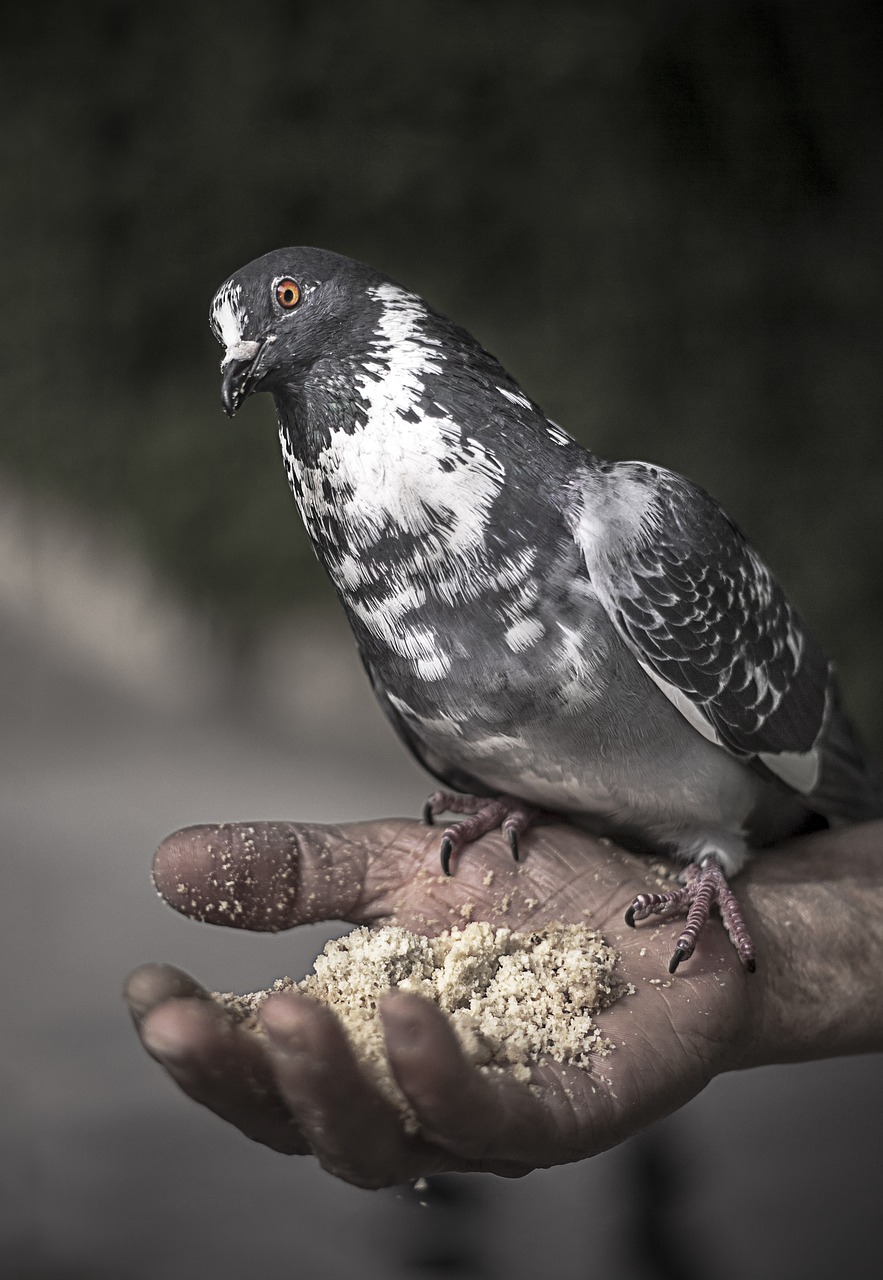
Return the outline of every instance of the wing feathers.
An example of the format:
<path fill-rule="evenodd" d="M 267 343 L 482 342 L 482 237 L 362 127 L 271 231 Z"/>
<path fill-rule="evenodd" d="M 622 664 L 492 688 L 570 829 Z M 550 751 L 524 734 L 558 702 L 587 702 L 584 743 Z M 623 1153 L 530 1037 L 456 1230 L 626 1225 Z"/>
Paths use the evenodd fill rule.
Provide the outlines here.
<path fill-rule="evenodd" d="M 579 518 L 574 530 L 594 585 L 608 613 L 643 668 L 696 730 L 740 758 L 760 763 L 825 813 L 883 811 L 879 785 L 841 708 L 829 662 L 770 573 L 737 528 L 708 494 L 679 475 L 638 462 L 612 466 L 587 484 L 585 502 L 598 506 L 591 519 Z"/>

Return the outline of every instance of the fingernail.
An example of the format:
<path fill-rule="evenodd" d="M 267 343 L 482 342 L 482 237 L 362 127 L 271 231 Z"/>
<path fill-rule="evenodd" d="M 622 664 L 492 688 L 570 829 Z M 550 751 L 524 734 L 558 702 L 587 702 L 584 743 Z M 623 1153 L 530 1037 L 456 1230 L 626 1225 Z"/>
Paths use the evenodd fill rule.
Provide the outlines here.
<path fill-rule="evenodd" d="M 264 1028 L 275 1050 L 290 1057 L 301 1057 L 306 1054 L 308 1046 L 301 1029 L 295 1021 L 287 1020 L 280 1022 L 274 1019 L 262 1019 Z"/>
<path fill-rule="evenodd" d="M 382 1009 L 383 1021 L 394 1034 L 398 1048 L 413 1049 L 420 1046 L 424 1038 L 424 1029 L 419 1018 L 408 1009 L 407 1003 L 392 994 L 384 998 Z"/>
<path fill-rule="evenodd" d="M 189 1048 L 183 1041 L 165 1033 L 159 1029 L 148 1027 L 142 1030 L 142 1038 L 146 1049 L 153 1056 L 163 1061 L 178 1064 L 184 1063 L 189 1058 Z"/>
<path fill-rule="evenodd" d="M 307 1055 L 307 1047 L 303 1039 L 298 1032 L 273 1032 L 271 1038 L 274 1050 L 291 1059 L 304 1059 Z"/>

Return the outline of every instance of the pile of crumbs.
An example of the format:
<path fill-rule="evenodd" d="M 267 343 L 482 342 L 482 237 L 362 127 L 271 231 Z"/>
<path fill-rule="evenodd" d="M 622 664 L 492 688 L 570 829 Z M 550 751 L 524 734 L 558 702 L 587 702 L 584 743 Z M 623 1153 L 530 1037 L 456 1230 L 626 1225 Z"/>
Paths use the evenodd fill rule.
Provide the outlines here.
<path fill-rule="evenodd" d="M 612 1049 L 593 1021 L 593 1014 L 611 1004 L 626 988 L 613 974 L 618 954 L 588 925 L 550 925 L 524 934 L 483 922 L 472 922 L 431 939 L 399 927 L 359 928 L 339 939 L 329 941 L 315 963 L 314 972 L 299 983 L 287 978 L 277 980 L 270 990 L 243 995 L 215 993 L 214 998 L 255 1029 L 260 1029 L 257 1013 L 265 998 L 278 992 L 299 991 L 331 1007 L 339 1017 L 367 1074 L 401 1112 L 408 1128 L 416 1128 L 415 1118 L 395 1083 L 387 1061 L 378 1009 L 380 997 L 391 988 L 414 992 L 433 1001 L 447 1015 L 468 1059 L 487 1072 L 504 1069 L 525 1083 L 531 1079 L 530 1063 L 548 1060 L 588 1069 L 594 1056 Z"/>

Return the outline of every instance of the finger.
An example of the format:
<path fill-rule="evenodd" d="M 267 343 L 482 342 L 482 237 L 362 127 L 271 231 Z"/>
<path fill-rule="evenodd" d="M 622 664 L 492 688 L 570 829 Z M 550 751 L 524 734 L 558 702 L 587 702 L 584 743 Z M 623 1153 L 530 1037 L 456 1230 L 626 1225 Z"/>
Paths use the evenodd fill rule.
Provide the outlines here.
<path fill-rule="evenodd" d="M 465 1056 L 449 1021 L 429 1002 L 414 994 L 392 991 L 383 998 L 381 1010 L 388 1056 L 397 1082 L 414 1109 L 428 1138 L 461 1158 L 503 1173 L 508 1163 L 514 1175 L 536 1166 L 555 1140 L 551 1116 L 526 1087 L 500 1073 L 491 1078 L 479 1071 Z"/>
<path fill-rule="evenodd" d="M 285 1154 L 306 1154 L 309 1148 L 279 1093 L 265 1043 L 255 1033 L 234 1022 L 227 1012 L 212 1002 L 197 997 L 166 1000 L 146 1014 L 138 1030 L 146 1050 L 162 1065 L 187 1095 L 239 1129 L 250 1138 Z"/>
<path fill-rule="evenodd" d="M 125 982 L 123 994 L 136 1025 L 140 1025 L 147 1013 L 163 1001 L 174 998 L 189 998 L 209 1000 L 211 996 L 198 982 L 183 971 L 167 964 L 146 964 L 133 971 Z"/>
<path fill-rule="evenodd" d="M 393 1185 L 417 1176 L 452 1167 L 441 1152 L 434 1150 L 421 1138 L 405 1134 L 401 1113 L 371 1084 L 358 1064 L 342 1025 L 328 1008 L 303 996 L 281 995 L 270 998 L 262 1007 L 261 1019 L 270 1041 L 279 1089 L 324 1169 L 357 1186 L 372 1188 Z"/>
<path fill-rule="evenodd" d="M 197 920 L 252 930 L 277 931 L 313 921 L 339 919 L 364 924 L 389 913 L 396 893 L 411 880 L 424 857 L 427 834 L 421 825 L 396 819 L 339 826 L 274 822 L 192 826 L 168 836 L 155 855 L 153 873 L 157 890 L 173 908 Z"/>

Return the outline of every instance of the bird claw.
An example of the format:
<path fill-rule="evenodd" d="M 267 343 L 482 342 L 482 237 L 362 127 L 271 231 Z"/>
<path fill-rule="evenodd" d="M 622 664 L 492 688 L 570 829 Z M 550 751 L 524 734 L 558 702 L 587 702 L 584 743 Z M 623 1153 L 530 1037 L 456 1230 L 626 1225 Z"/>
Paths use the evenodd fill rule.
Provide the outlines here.
<path fill-rule="evenodd" d="M 443 833 L 440 850 L 442 869 L 445 875 L 451 875 L 450 866 L 453 855 L 491 831 L 500 829 L 508 842 L 514 861 L 520 860 L 520 835 L 545 812 L 509 796 L 485 798 L 444 791 L 438 791 L 428 798 L 422 809 L 422 820 L 432 826 L 437 815 L 444 812 L 450 812 L 468 815 L 464 820 L 451 824 Z"/>
<path fill-rule="evenodd" d="M 713 854 L 708 854 L 699 865 L 692 864 L 686 871 L 686 884 L 670 893 L 660 894 L 655 893 L 639 894 L 625 912 L 625 922 L 629 927 L 653 914 L 666 917 L 686 913 L 687 919 L 669 964 L 669 972 L 673 975 L 681 963 L 692 956 L 697 942 L 708 920 L 712 906 L 716 905 L 727 933 L 745 969 L 750 973 L 757 971 L 754 948 L 737 901 L 727 883 L 720 860 Z"/>

